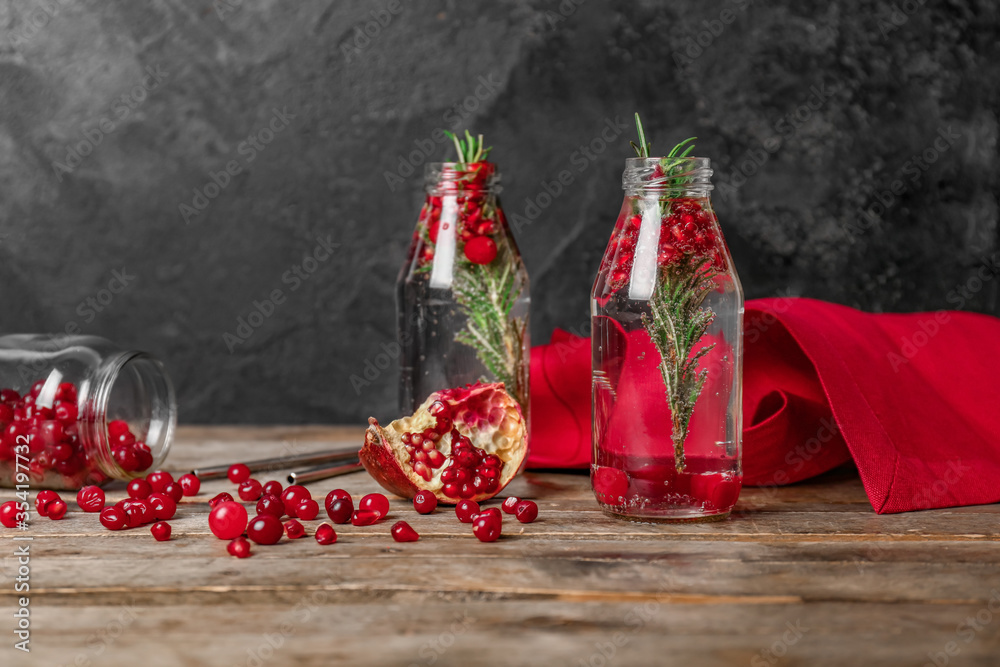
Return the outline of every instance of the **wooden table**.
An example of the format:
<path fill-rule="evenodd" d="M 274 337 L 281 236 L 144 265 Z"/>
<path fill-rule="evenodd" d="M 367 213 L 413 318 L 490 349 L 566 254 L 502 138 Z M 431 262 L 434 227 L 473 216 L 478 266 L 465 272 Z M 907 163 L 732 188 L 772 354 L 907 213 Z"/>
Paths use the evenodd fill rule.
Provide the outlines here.
<path fill-rule="evenodd" d="M 540 518 L 529 526 L 506 520 L 502 540 L 483 545 L 447 509 L 428 516 L 417 515 L 408 501 L 393 499 L 390 519 L 370 527 L 337 526 L 338 543 L 323 547 L 310 538 L 256 549 L 253 558 L 237 561 L 207 529 L 207 499 L 233 485 L 224 480 L 204 483 L 201 495 L 180 504 L 170 543 L 155 543 L 146 528 L 110 533 L 72 503 L 64 521 L 36 518 L 31 527 L 31 654 L 13 650 L 14 531 L 1 528 L 4 578 L 0 593 L 0 665 L 174 665 L 215 667 L 241 665 L 675 665 L 927 665 L 978 665 L 1000 665 L 1000 506 L 989 506 L 878 516 L 871 510 L 855 473 L 841 470 L 806 484 L 775 490 L 745 489 L 733 518 L 721 523 L 650 526 L 614 520 L 596 508 L 586 475 L 529 473 L 512 483 L 510 492 L 539 501 Z M 361 427 L 182 428 L 168 467 L 173 470 L 361 442 Z M 312 484 L 314 497 L 341 486 L 357 497 L 379 489 L 365 473 Z M 422 535 L 419 543 L 395 544 L 388 527 L 402 517 Z M 108 494 L 113 501 L 125 495 L 118 486 Z"/>

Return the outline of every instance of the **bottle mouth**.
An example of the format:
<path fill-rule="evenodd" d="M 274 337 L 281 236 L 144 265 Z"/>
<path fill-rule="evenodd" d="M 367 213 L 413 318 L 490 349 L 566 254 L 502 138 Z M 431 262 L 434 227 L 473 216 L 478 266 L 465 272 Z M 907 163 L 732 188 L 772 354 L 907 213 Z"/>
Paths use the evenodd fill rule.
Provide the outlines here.
<path fill-rule="evenodd" d="M 488 192 L 496 194 L 500 191 L 500 175 L 494 163 L 483 161 L 473 163 L 444 162 L 427 164 L 425 168 L 425 189 L 428 194 L 439 196 L 461 192 L 466 193 Z"/>
<path fill-rule="evenodd" d="M 696 157 L 674 158 L 651 157 L 653 158 L 627 158 L 622 180 L 623 189 L 629 194 L 644 193 L 676 193 L 691 196 L 706 196 L 714 187 L 710 180 L 714 172 L 711 167 L 709 158 Z"/>

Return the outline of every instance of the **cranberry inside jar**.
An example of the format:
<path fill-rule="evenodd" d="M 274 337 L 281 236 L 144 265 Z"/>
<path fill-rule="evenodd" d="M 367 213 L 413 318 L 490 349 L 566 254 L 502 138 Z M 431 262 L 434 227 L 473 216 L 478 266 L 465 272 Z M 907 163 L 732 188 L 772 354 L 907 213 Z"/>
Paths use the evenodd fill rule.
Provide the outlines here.
<path fill-rule="evenodd" d="M 145 353 L 125 350 L 102 338 L 88 336 L 20 335 L 0 336 L 0 486 L 13 487 L 17 484 L 28 484 L 33 488 L 76 490 L 89 485 L 102 485 L 114 479 L 131 480 L 157 468 L 166 457 L 176 426 L 176 398 L 170 381 L 161 363 Z"/>

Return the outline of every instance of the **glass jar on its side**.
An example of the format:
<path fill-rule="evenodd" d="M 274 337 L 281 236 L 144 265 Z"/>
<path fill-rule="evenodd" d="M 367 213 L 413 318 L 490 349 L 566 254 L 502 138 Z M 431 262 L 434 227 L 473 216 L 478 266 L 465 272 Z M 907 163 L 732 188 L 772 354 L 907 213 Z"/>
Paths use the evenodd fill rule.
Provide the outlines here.
<path fill-rule="evenodd" d="M 15 487 L 22 483 L 33 489 L 75 490 L 91 484 L 100 485 L 115 479 L 126 480 L 138 477 L 159 466 L 167 455 L 176 428 L 177 408 L 173 386 L 162 364 L 146 353 L 121 349 L 106 339 L 90 336 L 57 336 L 20 334 L 0 337 L 0 486 Z"/>

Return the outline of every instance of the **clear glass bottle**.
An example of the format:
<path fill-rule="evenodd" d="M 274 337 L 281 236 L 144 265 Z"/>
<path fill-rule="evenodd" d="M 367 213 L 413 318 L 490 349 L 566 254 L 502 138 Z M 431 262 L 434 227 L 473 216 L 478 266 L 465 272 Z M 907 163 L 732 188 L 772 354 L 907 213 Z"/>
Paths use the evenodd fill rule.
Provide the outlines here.
<path fill-rule="evenodd" d="M 173 440 L 178 412 L 173 387 L 161 363 L 143 352 L 123 350 L 104 338 L 86 336 L 17 335 L 0 336 L 0 486 L 13 487 L 25 478 L 17 473 L 27 473 L 30 489 L 74 490 L 90 484 L 100 485 L 114 479 L 129 480 L 161 465 Z"/>
<path fill-rule="evenodd" d="M 438 163 L 426 165 L 425 176 L 426 200 L 420 212 L 409 253 L 397 280 L 397 310 L 401 363 L 400 410 L 411 414 L 432 392 L 480 381 L 503 382 L 528 418 L 529 358 L 530 345 L 528 323 L 530 301 L 528 276 L 498 199 L 500 177 L 493 163 L 482 161 L 466 163 Z"/>
<path fill-rule="evenodd" d="M 607 511 L 626 518 L 651 521 L 687 521 L 725 518 L 736 502 L 742 483 L 741 452 L 741 400 L 743 291 L 709 198 L 712 172 L 708 158 L 641 158 L 627 159 L 623 179 L 625 199 L 592 291 L 593 413 L 592 484 L 599 503 Z"/>

